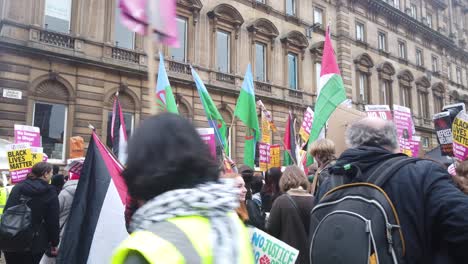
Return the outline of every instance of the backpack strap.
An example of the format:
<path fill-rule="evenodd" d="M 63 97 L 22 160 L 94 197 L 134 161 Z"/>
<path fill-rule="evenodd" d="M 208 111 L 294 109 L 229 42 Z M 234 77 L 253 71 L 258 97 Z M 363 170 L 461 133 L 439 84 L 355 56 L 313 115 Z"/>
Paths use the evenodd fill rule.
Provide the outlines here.
<path fill-rule="evenodd" d="M 296 202 L 294 200 L 290 195 L 286 193 L 287 194 L 285 194 L 287 198 L 288 198 L 292 205 L 295 209 L 303 225 L 305 231 L 307 232 L 309 230 L 306 230 L 306 224 L 305 224 L 303 215 L 299 209 Z"/>
<path fill-rule="evenodd" d="M 404 156 L 397 156 L 385 161 L 378 166 L 367 179 L 367 182 L 372 183 L 382 188 L 388 180 L 395 175 L 396 172 L 404 166 L 411 163 L 418 161 L 420 159 Z"/>

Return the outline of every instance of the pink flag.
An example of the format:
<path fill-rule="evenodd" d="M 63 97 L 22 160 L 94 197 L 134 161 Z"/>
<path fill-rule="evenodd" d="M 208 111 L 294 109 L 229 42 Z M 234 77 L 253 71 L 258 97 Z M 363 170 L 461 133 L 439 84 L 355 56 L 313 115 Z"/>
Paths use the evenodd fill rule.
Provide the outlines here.
<path fill-rule="evenodd" d="M 177 47 L 179 45 L 177 37 L 176 12 L 176 0 L 119 0 L 119 6 L 121 10 L 121 23 L 130 29 L 130 30 L 142 35 L 146 35 L 147 26 L 150 24 L 156 37 L 156 40 L 164 44 Z"/>

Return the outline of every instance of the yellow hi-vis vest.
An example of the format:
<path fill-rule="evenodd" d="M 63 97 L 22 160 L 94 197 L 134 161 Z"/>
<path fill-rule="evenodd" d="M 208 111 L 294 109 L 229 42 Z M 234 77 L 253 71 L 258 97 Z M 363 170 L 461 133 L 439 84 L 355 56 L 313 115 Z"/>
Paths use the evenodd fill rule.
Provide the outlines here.
<path fill-rule="evenodd" d="M 8 192 L 6 188 L 4 187 L 0 187 L 0 218 L 3 213 L 4 209 L 4 208 L 6 204 L 8 196 Z"/>
<path fill-rule="evenodd" d="M 138 252 L 151 264 L 213 264 L 213 249 L 210 234 L 211 229 L 209 219 L 201 216 L 189 216 L 173 218 L 155 225 L 155 230 L 147 231 L 138 231 L 131 234 L 115 251 L 112 260 L 111 264 L 123 264 L 130 252 Z M 238 224 L 241 231 L 239 235 L 238 247 L 239 253 L 238 257 L 239 263 L 246 264 L 254 264 L 253 253 L 249 237 L 248 232 L 243 223 L 238 218 Z"/>

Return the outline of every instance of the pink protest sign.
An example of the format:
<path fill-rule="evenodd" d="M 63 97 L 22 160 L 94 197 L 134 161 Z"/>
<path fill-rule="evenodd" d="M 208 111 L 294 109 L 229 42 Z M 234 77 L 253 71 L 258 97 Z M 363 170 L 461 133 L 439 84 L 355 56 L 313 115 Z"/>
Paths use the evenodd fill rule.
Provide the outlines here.
<path fill-rule="evenodd" d="M 270 144 L 260 142 L 258 147 L 259 149 L 259 163 L 260 169 L 261 171 L 265 171 L 268 169 L 268 165 L 270 162 Z"/>
<path fill-rule="evenodd" d="M 15 124 L 14 127 L 15 144 L 24 143 L 29 143 L 31 147 L 41 147 L 41 140 L 40 129 L 37 127 L 22 125 Z"/>
<path fill-rule="evenodd" d="M 412 119 L 411 110 L 405 106 L 394 105 L 393 118 L 396 128 L 400 146 L 400 151 L 408 155 L 411 155 L 411 143 L 413 135 L 413 129 L 414 125 Z"/>
<path fill-rule="evenodd" d="M 392 114 L 389 106 L 387 105 L 366 105 L 365 108 L 366 114 L 367 112 L 368 117 L 372 117 L 379 118 L 386 120 L 392 120 Z"/>
<path fill-rule="evenodd" d="M 457 160 L 464 161 L 468 156 L 468 115 L 465 111 L 461 111 L 456 117 L 452 125 L 453 144 L 453 148 L 454 156 Z"/>
<path fill-rule="evenodd" d="M 216 158 L 216 145 L 214 129 L 212 128 L 197 128 L 197 130 L 202 139 L 208 146 L 210 151 L 214 158 Z"/>
<path fill-rule="evenodd" d="M 314 114 L 313 110 L 309 107 L 305 110 L 303 122 L 301 127 L 299 133 L 302 139 L 306 142 L 307 142 L 309 138 L 313 120 L 314 118 Z"/>
<path fill-rule="evenodd" d="M 420 142 L 420 137 L 418 136 L 413 136 L 411 142 L 410 141 L 411 154 L 412 152 L 412 157 L 417 157 L 419 156 Z"/>

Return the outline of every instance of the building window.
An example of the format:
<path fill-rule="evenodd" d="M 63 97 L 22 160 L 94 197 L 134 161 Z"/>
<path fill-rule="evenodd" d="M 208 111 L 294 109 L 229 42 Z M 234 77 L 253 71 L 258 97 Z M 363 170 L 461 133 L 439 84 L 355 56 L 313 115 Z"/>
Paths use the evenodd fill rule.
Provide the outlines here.
<path fill-rule="evenodd" d="M 265 82 L 266 80 L 266 45 L 262 43 L 256 41 L 255 46 L 255 80 Z"/>
<path fill-rule="evenodd" d="M 426 19 L 428 27 L 432 28 L 433 24 L 432 17 L 432 15 L 428 13 L 426 16 Z"/>
<path fill-rule="evenodd" d="M 266 0 L 256 0 L 256 2 L 264 4 L 266 4 Z"/>
<path fill-rule="evenodd" d="M 434 94 L 434 109 L 435 113 L 437 113 L 441 112 L 444 104 L 443 101 L 443 96 L 439 94 Z"/>
<path fill-rule="evenodd" d="M 423 148 L 429 148 L 430 146 L 430 142 L 429 137 L 422 137 L 422 144 Z"/>
<path fill-rule="evenodd" d="M 416 62 L 417 66 L 423 66 L 424 62 L 423 64 L 423 52 L 422 50 L 417 48 L 416 51 Z"/>
<path fill-rule="evenodd" d="M 314 15 L 313 20 L 314 18 L 314 24 L 318 24 L 323 25 L 323 9 L 315 7 L 314 10 Z"/>
<path fill-rule="evenodd" d="M 298 81 L 298 73 L 297 68 L 298 64 L 297 59 L 297 55 L 296 55 L 292 53 L 288 53 L 288 85 L 289 89 L 292 89 L 297 90 L 298 88 L 297 79 Z"/>
<path fill-rule="evenodd" d="M 411 17 L 414 17 L 412 18 L 417 19 L 417 6 L 415 4 L 411 4 L 410 7 L 410 13 Z"/>
<path fill-rule="evenodd" d="M 358 73 L 359 77 L 358 79 L 359 95 L 359 102 L 364 104 L 368 104 L 369 102 L 369 94 L 368 75 L 362 72 L 360 72 Z"/>
<path fill-rule="evenodd" d="M 451 67 L 452 68 L 450 61 L 449 63 L 448 61 L 447 66 L 447 74 L 448 78 L 450 81 L 453 80 L 452 75 Z"/>
<path fill-rule="evenodd" d="M 46 0 L 45 2 L 44 23 L 44 27 L 50 30 L 65 33 L 69 33 L 70 31 L 71 12 L 72 4 L 72 0 Z"/>
<path fill-rule="evenodd" d="M 398 41 L 398 47 L 399 53 L 399 57 L 403 59 L 407 59 L 406 50 L 406 43 L 402 41 Z"/>
<path fill-rule="evenodd" d="M 365 38 L 364 24 L 363 24 L 359 22 L 357 22 L 356 25 L 356 40 L 364 42 Z"/>
<path fill-rule="evenodd" d="M 44 153 L 48 156 L 50 161 L 54 162 L 63 162 L 65 159 L 65 153 L 67 138 L 66 134 L 67 120 L 67 107 L 62 104 L 56 104 L 40 102 L 36 102 L 34 105 L 33 120 L 33 126 L 40 127 L 42 145 Z"/>
<path fill-rule="evenodd" d="M 132 131 L 133 133 L 134 125 L 134 116 L 132 113 L 124 112 L 123 111 L 123 115 L 126 128 L 127 137 L 130 138 Z M 108 111 L 107 121 L 107 133 L 106 142 L 107 146 L 112 147 L 111 131 L 112 125 L 112 111 Z"/>
<path fill-rule="evenodd" d="M 456 80 L 458 84 L 462 84 L 462 71 L 460 67 L 456 67 Z"/>
<path fill-rule="evenodd" d="M 125 48 L 130 49 L 134 49 L 134 47 L 135 33 L 131 31 L 125 26 L 121 23 L 121 9 L 117 6 L 115 9 L 114 28 L 114 32 L 115 36 L 114 37 L 116 46 Z"/>
<path fill-rule="evenodd" d="M 433 72 L 437 72 L 439 71 L 438 58 L 436 56 L 432 56 L 432 70 Z"/>
<path fill-rule="evenodd" d="M 183 62 L 186 62 L 187 54 L 187 19 L 182 17 L 177 17 L 176 21 L 177 23 L 179 46 L 178 48 L 170 47 L 169 50 L 169 54 L 172 59 Z"/>
<path fill-rule="evenodd" d="M 216 54 L 217 52 L 216 60 L 217 70 L 221 72 L 227 73 L 230 72 L 230 33 L 223 31 L 219 31 L 218 29 L 216 36 L 217 37 L 216 41 L 217 49 Z"/>
<path fill-rule="evenodd" d="M 398 9 L 400 8 L 400 0 L 393 0 L 393 6 Z"/>
<path fill-rule="evenodd" d="M 401 103 L 402 105 L 411 109 L 411 87 L 406 86 L 402 86 L 401 89 Z"/>
<path fill-rule="evenodd" d="M 318 97 L 320 86 L 320 80 L 321 68 L 321 64 L 320 62 L 316 62 L 315 65 L 315 84 L 317 95 Z"/>
<path fill-rule="evenodd" d="M 296 4 L 295 0 L 286 0 L 286 14 L 290 16 L 295 16 L 296 14 Z"/>
<path fill-rule="evenodd" d="M 386 33 L 382 32 L 379 32 L 378 35 L 378 49 L 383 51 L 387 51 L 387 44 Z"/>
<path fill-rule="evenodd" d="M 383 80 L 382 83 L 381 93 L 382 95 L 382 104 L 387 105 L 389 105 L 391 108 L 392 106 L 392 96 L 393 98 L 392 91 L 392 84 L 390 80 Z"/>
<path fill-rule="evenodd" d="M 421 117 L 425 119 L 428 119 L 429 117 L 428 98 L 428 92 L 418 91 L 418 98 L 419 112 Z"/>

